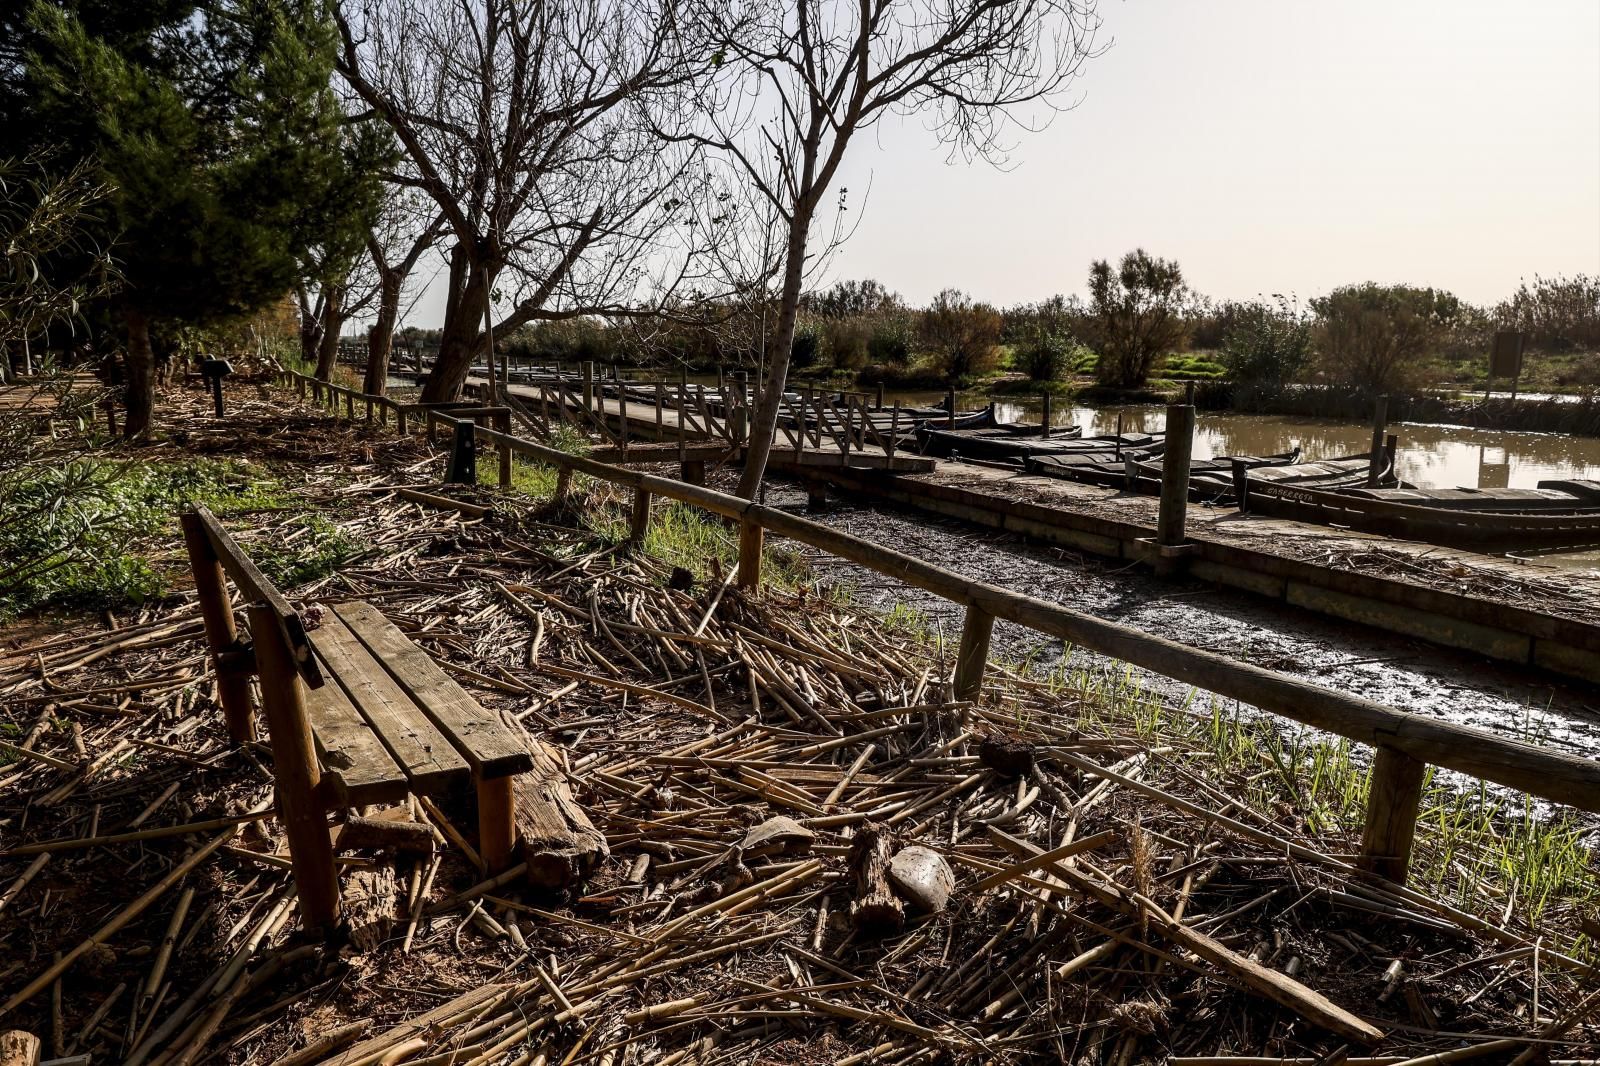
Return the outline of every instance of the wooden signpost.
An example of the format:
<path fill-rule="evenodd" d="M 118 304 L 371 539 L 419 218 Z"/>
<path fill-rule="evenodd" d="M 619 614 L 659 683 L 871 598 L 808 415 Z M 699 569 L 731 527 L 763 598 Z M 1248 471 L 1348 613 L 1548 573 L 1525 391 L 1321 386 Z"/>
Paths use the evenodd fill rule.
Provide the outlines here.
<path fill-rule="evenodd" d="M 1494 336 L 1484 397 L 1489 398 L 1494 378 L 1511 378 L 1511 398 L 1515 399 L 1523 363 L 1523 356 L 1527 334 L 1520 331 L 1497 331 Z"/>

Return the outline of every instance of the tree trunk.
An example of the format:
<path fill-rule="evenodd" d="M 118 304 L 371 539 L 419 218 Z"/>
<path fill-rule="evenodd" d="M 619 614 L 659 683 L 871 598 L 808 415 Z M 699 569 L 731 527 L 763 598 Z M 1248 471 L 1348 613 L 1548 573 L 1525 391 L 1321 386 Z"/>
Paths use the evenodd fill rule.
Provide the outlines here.
<path fill-rule="evenodd" d="M 299 334 L 301 347 L 301 360 L 308 366 L 314 366 L 317 361 L 320 344 L 323 295 L 319 294 L 318 303 L 314 305 L 310 302 L 303 285 L 299 285 L 296 290 L 300 314 Z"/>
<path fill-rule="evenodd" d="M 790 365 L 803 278 L 807 238 L 814 210 L 814 203 L 803 201 L 797 205 L 790 222 L 778 319 L 771 337 L 771 354 L 766 377 L 757 403 L 754 421 L 750 429 L 744 467 L 736 491 L 744 499 L 755 500 L 765 473 L 775 434 Z"/>
<path fill-rule="evenodd" d="M 397 272 L 387 271 L 381 276 L 377 316 L 369 332 L 368 345 L 368 356 L 363 387 L 364 392 L 371 395 L 385 395 L 391 355 L 394 330 L 397 322 L 402 282 Z"/>
<path fill-rule="evenodd" d="M 324 292 L 321 341 L 314 376 L 320 381 L 330 381 L 337 359 L 338 349 L 343 322 L 344 289 L 340 286 L 324 285 Z"/>
<path fill-rule="evenodd" d="M 487 288 L 492 287 L 495 271 L 472 264 L 465 252 L 460 252 L 466 279 L 459 291 L 460 299 L 448 317 L 441 335 L 439 355 L 424 384 L 421 402 L 442 402 L 458 399 L 481 342 L 480 320 Z M 456 261 L 453 255 L 452 274 L 456 271 Z"/>
<path fill-rule="evenodd" d="M 128 304 L 124 310 L 124 319 L 128 337 L 125 358 L 124 402 L 127 408 L 123 434 L 129 439 L 145 438 L 151 428 L 155 386 L 155 358 L 150 338 L 148 315 L 140 308 Z"/>

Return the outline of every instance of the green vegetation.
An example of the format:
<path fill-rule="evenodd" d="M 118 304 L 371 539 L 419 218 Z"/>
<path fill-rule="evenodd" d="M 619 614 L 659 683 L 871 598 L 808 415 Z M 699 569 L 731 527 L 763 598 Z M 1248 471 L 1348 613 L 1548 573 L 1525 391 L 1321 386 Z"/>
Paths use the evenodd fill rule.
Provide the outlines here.
<path fill-rule="evenodd" d="M 1173 707 L 1144 687 L 1139 673 L 1123 665 L 1093 671 L 1070 663 L 1070 653 L 1044 675 L 1044 684 L 1079 708 L 1079 728 L 1109 732 L 1133 727 L 1154 746 L 1175 749 L 1167 756 L 1209 784 L 1282 824 L 1275 830 L 1291 838 L 1300 830 L 1359 839 L 1371 777 L 1363 750 L 1347 741 L 1256 714 L 1242 715 L 1236 705 L 1214 700 L 1207 708 Z M 1431 768 L 1425 780 L 1411 870 L 1411 886 L 1497 923 L 1511 899 L 1527 923 L 1555 920 L 1547 941 L 1556 950 L 1587 952 L 1588 940 L 1571 918 L 1589 912 L 1600 899 L 1600 887 L 1593 878 L 1592 830 L 1572 813 L 1552 814 L 1528 798 Z"/>
<path fill-rule="evenodd" d="M 0 528 L 0 558 L 7 561 L 0 573 L 0 618 L 46 607 L 120 608 L 164 594 L 169 583 L 140 550 L 143 541 L 177 538 L 176 515 L 187 506 L 203 504 L 221 515 L 289 506 L 289 499 L 278 481 L 245 462 L 198 460 L 181 462 L 135 463 L 91 456 L 59 464 L 31 464 L 11 473 L 0 490 L 8 519 Z M 325 550 L 312 536 L 314 554 Z"/>

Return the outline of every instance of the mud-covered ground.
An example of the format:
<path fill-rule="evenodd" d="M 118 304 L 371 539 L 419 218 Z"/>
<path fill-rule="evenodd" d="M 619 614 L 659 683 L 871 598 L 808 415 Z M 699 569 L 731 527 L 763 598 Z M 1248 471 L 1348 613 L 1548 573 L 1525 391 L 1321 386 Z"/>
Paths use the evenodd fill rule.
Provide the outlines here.
<path fill-rule="evenodd" d="M 1100 617 L 1405 710 L 1432 715 L 1600 757 L 1600 691 L 1416 640 L 1342 622 L 1198 582 L 1163 582 L 1138 566 L 1115 563 L 890 505 L 831 497 L 824 511 L 809 512 L 799 487 L 775 482 L 766 502 L 981 580 L 1056 601 Z M 962 615 L 957 605 L 833 557 L 819 556 L 812 561 L 822 578 L 853 587 L 861 600 L 889 611 L 898 601 L 913 605 L 933 625 L 942 626 L 954 650 Z M 993 654 L 1048 666 L 1061 659 L 1062 642 L 1004 621 L 996 626 Z M 1146 685 L 1180 701 L 1190 694 L 1187 685 L 1145 672 Z M 1112 661 L 1081 648 L 1071 651 L 1072 662 L 1091 668 L 1108 668 Z M 1196 706 L 1207 706 L 1210 694 L 1195 693 Z"/>

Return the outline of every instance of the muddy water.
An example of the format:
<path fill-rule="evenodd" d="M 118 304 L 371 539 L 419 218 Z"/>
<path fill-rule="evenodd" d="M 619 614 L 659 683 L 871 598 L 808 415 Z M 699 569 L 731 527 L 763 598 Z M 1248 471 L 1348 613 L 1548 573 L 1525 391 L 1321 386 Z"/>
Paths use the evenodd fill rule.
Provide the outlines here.
<path fill-rule="evenodd" d="M 808 517 L 977 579 L 1051 600 L 1121 624 L 1406 710 L 1492 730 L 1592 756 L 1600 756 L 1600 698 L 1594 690 L 1552 682 L 1549 678 L 1401 637 L 1331 620 L 1197 583 L 1158 581 L 1147 573 L 916 512 L 832 498 L 824 510 Z M 852 588 L 858 600 L 886 612 L 901 601 L 916 606 L 944 636 L 952 654 L 962 623 L 958 606 L 850 563 L 824 556 L 813 561 L 821 579 Z M 997 624 L 993 654 L 1030 661 L 1046 669 L 1067 655 L 1070 664 L 1094 671 L 1115 668 L 1110 660 L 1010 623 Z M 1172 701 L 1189 697 L 1189 686 L 1138 670 L 1141 684 Z M 805 498 L 797 488 L 774 483 L 767 502 L 795 513 L 805 513 Z M 1215 696 L 1197 692 L 1193 706 L 1207 710 Z"/>

